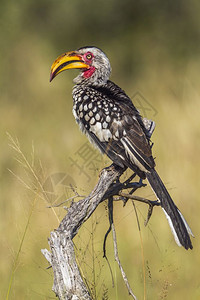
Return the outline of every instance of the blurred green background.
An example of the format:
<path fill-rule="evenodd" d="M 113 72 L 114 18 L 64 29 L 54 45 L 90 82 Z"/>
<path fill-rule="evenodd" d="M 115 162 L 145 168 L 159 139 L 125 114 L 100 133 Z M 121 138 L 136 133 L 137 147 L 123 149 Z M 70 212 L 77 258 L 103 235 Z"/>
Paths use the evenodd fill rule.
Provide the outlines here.
<path fill-rule="evenodd" d="M 193 230 L 195 236 L 193 240 L 194 250 L 188 251 L 176 246 L 165 218 L 160 209 L 156 208 L 148 226 L 142 225 L 148 209 L 144 205 L 136 203 L 139 216 L 144 252 L 145 283 L 146 299 L 200 299 L 199 210 L 200 128 L 199 123 L 200 99 L 200 2 L 196 0 L 189 1 L 115 0 L 100 1 L 82 0 L 65 1 L 39 0 L 0 0 L 0 100 L 1 144 L 0 167 L 0 207 L 1 252 L 0 271 L 0 299 L 17 299 L 55 299 L 55 294 L 51 291 L 53 280 L 52 269 L 45 269 L 49 266 L 39 250 L 48 246 L 47 239 L 51 231 L 57 227 L 65 212 L 62 208 L 46 208 L 51 204 L 60 202 L 74 195 L 70 183 L 75 187 L 80 195 L 87 195 L 97 181 L 99 170 L 111 162 L 91 149 L 85 137 L 80 133 L 72 115 L 72 101 L 71 97 L 72 81 L 78 71 L 65 72 L 49 84 L 50 66 L 56 57 L 64 52 L 88 45 L 94 45 L 104 50 L 110 59 L 113 71 L 112 80 L 122 87 L 140 108 L 142 114 L 156 121 L 157 126 L 152 139 L 155 143 L 153 150 L 159 172 L 171 194 Z M 79 264 L 96 299 L 121 299 L 129 299 L 128 293 L 113 257 L 112 237 L 108 238 L 107 253 L 112 268 L 115 285 L 114 289 L 108 266 L 102 256 L 102 246 L 104 235 L 108 227 L 106 203 L 101 205 L 80 231 L 75 241 Z M 114 210 L 120 258 L 135 293 L 139 299 L 144 299 L 144 280 L 141 243 L 133 206 L 130 201 L 122 210 L 122 203 L 115 203 Z M 148 187 L 136 193 L 151 199 L 155 199 Z M 13 136 L 14 140 L 8 137 L 7 132 Z M 21 145 L 16 144 L 16 137 Z"/>

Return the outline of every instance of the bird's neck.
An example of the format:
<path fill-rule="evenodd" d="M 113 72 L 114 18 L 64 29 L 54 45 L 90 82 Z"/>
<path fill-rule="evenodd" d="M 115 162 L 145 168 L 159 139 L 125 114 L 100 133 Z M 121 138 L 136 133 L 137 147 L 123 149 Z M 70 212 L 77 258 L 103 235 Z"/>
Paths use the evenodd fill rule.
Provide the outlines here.
<path fill-rule="evenodd" d="M 79 84 L 87 86 L 97 86 L 97 87 L 105 85 L 108 82 L 109 78 L 109 74 L 105 73 L 101 74 L 98 69 L 93 68 L 92 67 L 90 71 L 90 69 L 81 73 L 74 79 L 74 83 L 77 84 Z"/>

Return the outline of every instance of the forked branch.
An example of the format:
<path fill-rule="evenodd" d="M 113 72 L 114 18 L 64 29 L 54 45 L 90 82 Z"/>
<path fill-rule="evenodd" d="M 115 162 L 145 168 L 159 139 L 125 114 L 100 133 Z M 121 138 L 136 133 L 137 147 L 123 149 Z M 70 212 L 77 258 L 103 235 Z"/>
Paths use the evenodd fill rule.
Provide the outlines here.
<path fill-rule="evenodd" d="M 82 277 L 77 264 L 74 249 L 73 239 L 81 226 L 91 215 L 100 203 L 106 199 L 119 200 L 123 200 L 125 205 L 129 198 L 146 203 L 151 207 L 151 211 L 148 214 L 148 220 L 151 215 L 152 211 L 154 205 L 159 205 L 158 201 L 152 201 L 131 195 L 135 190 L 144 186 L 146 186 L 141 182 L 131 182 L 135 175 L 133 175 L 123 183 L 118 180 L 125 170 L 113 164 L 111 166 L 102 170 L 97 184 L 91 193 L 85 198 L 77 202 L 72 202 L 65 217 L 64 217 L 59 226 L 53 233 L 52 231 L 49 239 L 50 251 L 43 249 L 42 252 L 45 257 L 53 268 L 54 278 L 53 290 L 60 299 L 82 299 L 80 300 L 92 299 L 87 287 Z M 113 218 L 110 222 L 112 228 L 114 241 L 115 257 L 120 267 L 122 275 L 127 287 L 127 279 L 122 267 L 119 263 L 119 259 L 117 250 L 116 237 L 113 221 Z M 131 189 L 131 192 L 127 193 L 121 192 L 126 189 Z M 136 298 L 130 288 L 129 292 L 135 300 Z M 111 213 L 109 207 L 109 214 Z"/>

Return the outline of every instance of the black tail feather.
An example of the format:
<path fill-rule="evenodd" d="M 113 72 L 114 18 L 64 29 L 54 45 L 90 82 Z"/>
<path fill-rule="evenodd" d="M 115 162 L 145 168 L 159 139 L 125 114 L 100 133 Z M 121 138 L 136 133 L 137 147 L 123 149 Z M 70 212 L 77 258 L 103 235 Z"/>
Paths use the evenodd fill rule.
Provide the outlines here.
<path fill-rule="evenodd" d="M 164 211 L 167 218 L 173 234 L 175 239 L 175 240 L 179 246 L 183 246 L 186 249 L 191 249 L 193 248 L 189 234 L 190 235 L 194 236 L 193 235 L 191 230 L 189 226 L 181 213 L 173 201 L 168 192 L 162 181 L 157 173 L 153 168 L 151 171 L 146 173 L 147 177 L 148 180 L 156 196 L 161 203 L 161 206 Z"/>

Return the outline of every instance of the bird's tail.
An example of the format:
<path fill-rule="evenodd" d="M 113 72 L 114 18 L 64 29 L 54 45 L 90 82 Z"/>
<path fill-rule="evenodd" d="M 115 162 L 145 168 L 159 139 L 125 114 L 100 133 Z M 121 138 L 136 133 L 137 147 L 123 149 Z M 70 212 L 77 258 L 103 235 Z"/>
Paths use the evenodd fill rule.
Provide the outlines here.
<path fill-rule="evenodd" d="M 192 249 L 193 247 L 189 235 L 194 236 L 189 226 L 183 216 L 179 210 L 176 206 L 169 194 L 165 186 L 157 173 L 153 168 L 150 172 L 146 173 L 147 177 L 148 180 L 157 198 L 161 203 L 161 206 L 166 216 L 173 234 L 176 242 L 178 246 L 182 246 L 186 249 Z"/>

